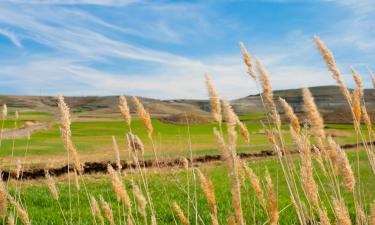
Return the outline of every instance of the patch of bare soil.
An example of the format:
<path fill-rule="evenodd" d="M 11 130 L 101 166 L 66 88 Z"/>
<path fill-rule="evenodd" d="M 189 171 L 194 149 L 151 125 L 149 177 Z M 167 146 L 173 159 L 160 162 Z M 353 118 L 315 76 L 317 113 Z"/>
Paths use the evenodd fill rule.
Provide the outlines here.
<path fill-rule="evenodd" d="M 187 124 L 187 121 L 190 124 L 206 124 L 212 122 L 212 121 L 208 116 L 196 111 L 191 111 L 191 112 L 175 114 L 160 118 L 161 121 L 166 123 L 177 124 L 183 124 L 183 125 Z"/>
<path fill-rule="evenodd" d="M 0 131 L 2 136 L 2 139 L 6 139 L 19 138 L 27 137 L 33 133 L 34 132 L 47 129 L 48 128 L 48 124 L 42 123 L 35 123 L 30 121 L 26 121 L 23 127 L 16 129 L 5 129 L 2 131 Z"/>

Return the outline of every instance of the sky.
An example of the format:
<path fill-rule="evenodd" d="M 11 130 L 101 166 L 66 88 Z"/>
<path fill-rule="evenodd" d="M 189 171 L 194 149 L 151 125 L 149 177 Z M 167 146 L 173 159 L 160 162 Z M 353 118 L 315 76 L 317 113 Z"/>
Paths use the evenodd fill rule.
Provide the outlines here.
<path fill-rule="evenodd" d="M 375 0 L 235 0 L 179 1 L 111 0 L 1 0 L 0 5 L 0 94 L 29 95 L 116 95 L 123 94 L 165 99 L 188 98 L 201 99 L 208 98 L 203 75 L 209 73 L 221 97 L 238 98 L 258 92 L 255 84 L 246 73 L 239 46 L 240 41 L 244 42 L 250 53 L 261 60 L 269 72 L 274 90 L 335 84 L 319 54 L 312 39 L 313 34 L 318 35 L 331 49 L 349 87 L 353 84 L 348 66 L 353 65 L 362 75 L 366 87 L 370 87 L 370 77 L 366 68 L 375 69 L 374 61 L 375 57 Z"/>

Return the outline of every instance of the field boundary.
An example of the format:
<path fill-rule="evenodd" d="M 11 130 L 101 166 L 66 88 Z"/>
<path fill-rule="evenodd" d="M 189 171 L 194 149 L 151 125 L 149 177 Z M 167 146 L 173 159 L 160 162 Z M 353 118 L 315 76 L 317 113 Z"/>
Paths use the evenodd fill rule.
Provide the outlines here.
<path fill-rule="evenodd" d="M 4 180 L 13 179 L 20 180 L 22 176 L 22 180 L 32 180 L 42 178 L 45 176 L 45 168 L 34 168 L 32 169 L 23 171 L 20 177 L 18 179 L 16 172 L 12 171 L 1 171 L 1 178 Z M 146 168 L 164 168 L 183 167 L 184 164 L 181 156 L 179 158 L 160 160 L 158 162 L 155 160 L 140 160 L 139 163 L 141 167 Z M 107 165 L 111 164 L 113 168 L 117 169 L 117 166 L 115 162 L 108 161 L 104 162 L 84 162 L 84 174 L 103 173 L 107 173 Z M 191 159 L 187 158 L 189 165 L 195 167 L 205 163 L 221 161 L 221 157 L 218 153 L 213 155 L 205 155 L 195 156 Z M 271 150 L 264 150 L 259 152 L 243 153 L 238 153 L 238 155 L 241 159 L 245 159 L 266 158 L 275 156 L 275 152 Z M 48 168 L 49 174 L 56 176 L 60 176 L 66 174 L 68 171 L 68 166 L 67 165 L 59 167 Z M 136 169 L 137 165 L 133 162 L 122 161 L 121 162 L 122 170 Z M 365 144 L 361 143 L 352 143 L 340 145 L 342 149 L 349 149 L 362 146 Z M 299 152 L 296 150 L 291 150 L 289 154 L 296 154 Z M 375 141 L 373 142 L 366 142 L 366 145 L 375 145 Z M 69 170 L 73 171 L 73 167 L 71 165 Z"/>

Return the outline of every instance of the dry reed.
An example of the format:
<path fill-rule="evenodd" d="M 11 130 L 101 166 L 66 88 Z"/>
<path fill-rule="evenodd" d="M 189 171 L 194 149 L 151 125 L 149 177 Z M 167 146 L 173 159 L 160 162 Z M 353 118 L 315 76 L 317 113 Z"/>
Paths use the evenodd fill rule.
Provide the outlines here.
<path fill-rule="evenodd" d="M 291 126 L 296 133 L 299 133 L 300 131 L 300 123 L 298 118 L 294 112 L 293 108 L 290 106 L 286 100 L 280 97 L 279 96 L 279 101 L 282 107 L 287 118 L 289 119 Z"/>
<path fill-rule="evenodd" d="M 352 224 L 350 218 L 348 210 L 343 199 L 339 199 L 335 198 L 333 200 L 333 206 L 335 213 L 337 221 L 337 224 L 344 225 L 350 225 Z"/>
<path fill-rule="evenodd" d="M 122 183 L 119 178 L 117 174 L 114 170 L 112 166 L 109 163 L 107 167 L 108 172 L 111 176 L 112 188 L 116 195 L 118 201 L 122 201 L 129 211 L 131 211 L 131 202 L 128 194 Z"/>
<path fill-rule="evenodd" d="M 6 218 L 8 205 L 7 198 L 7 191 L 4 182 L 2 181 L 2 177 L 0 177 L 0 214 L 2 219 L 4 220 Z"/>
<path fill-rule="evenodd" d="M 105 223 L 104 219 L 102 215 L 98 204 L 95 198 L 91 195 L 90 198 L 90 203 L 92 215 L 97 218 L 98 218 L 101 224 L 104 225 Z"/>
<path fill-rule="evenodd" d="M 129 133 L 126 134 L 127 141 L 128 143 L 128 147 L 131 152 L 136 153 L 140 152 L 143 156 L 144 152 L 144 146 L 142 142 L 138 136 L 133 134 L 129 132 Z"/>
<path fill-rule="evenodd" d="M 244 44 L 245 43 L 240 42 L 241 52 L 242 50 L 243 59 L 248 69 L 248 73 L 256 82 L 257 78 L 256 73 L 254 69 L 254 67 L 252 63 L 252 58 L 250 54 L 248 52 Z"/>
<path fill-rule="evenodd" d="M 220 100 L 218 97 L 216 89 L 213 84 L 211 79 L 207 74 L 205 75 L 206 79 L 206 83 L 208 90 L 210 98 L 210 100 L 211 112 L 215 121 L 220 125 L 222 121 L 221 107 Z"/>
<path fill-rule="evenodd" d="M 265 101 L 265 106 L 271 117 L 273 121 L 276 125 L 279 128 L 281 124 L 280 117 L 276 109 L 276 107 L 273 100 L 273 93 L 271 84 L 268 72 L 267 71 L 263 65 L 260 60 L 256 59 L 256 63 L 257 69 L 259 73 L 263 91 L 263 98 Z"/>
<path fill-rule="evenodd" d="M 214 225 L 218 225 L 217 210 L 217 205 L 215 191 L 214 185 L 209 177 L 205 175 L 198 169 L 198 174 L 200 178 L 200 182 L 202 190 L 205 195 L 208 202 L 208 206 L 209 206 L 212 223 Z"/>
<path fill-rule="evenodd" d="M 59 96 L 58 99 L 58 105 L 60 110 L 61 118 L 61 131 L 63 140 L 65 147 L 68 152 L 68 154 L 72 157 L 74 164 L 74 166 L 78 173 L 81 174 L 83 173 L 83 166 L 80 161 L 78 155 L 78 154 L 73 144 L 71 138 L 71 136 L 70 123 L 71 125 L 69 108 L 66 104 L 64 100 L 63 96 Z"/>
<path fill-rule="evenodd" d="M 108 203 L 107 203 L 104 199 L 100 194 L 99 199 L 100 203 L 102 208 L 104 212 L 104 214 L 107 219 L 110 223 L 111 225 L 115 225 L 114 219 L 113 212 L 111 208 Z"/>
<path fill-rule="evenodd" d="M 51 177 L 48 171 L 48 169 L 45 173 L 46 182 L 50 192 L 54 200 L 58 201 L 59 197 L 58 191 L 56 187 L 54 179 Z"/>
<path fill-rule="evenodd" d="M 126 98 L 124 96 L 120 96 L 119 99 L 119 107 L 121 114 L 123 117 L 128 126 L 130 127 L 132 118 L 130 112 Z"/>
<path fill-rule="evenodd" d="M 265 178 L 267 189 L 267 195 L 268 197 L 269 209 L 270 225 L 277 225 L 278 223 L 279 218 L 278 205 L 277 194 L 275 193 L 271 177 L 269 173 L 268 168 L 265 173 Z"/>
<path fill-rule="evenodd" d="M 122 167 L 121 163 L 120 154 L 119 148 L 115 137 L 113 135 L 112 137 L 113 147 L 114 153 L 116 164 L 117 169 L 119 173 L 121 173 Z"/>
<path fill-rule="evenodd" d="M 334 78 L 338 84 L 342 93 L 350 104 L 351 102 L 351 96 L 343 81 L 341 73 L 338 67 L 337 66 L 333 55 L 326 45 L 324 43 L 318 36 L 314 36 L 313 38 L 317 46 L 317 47 L 326 63 L 326 64 L 328 68 L 331 72 Z"/>
<path fill-rule="evenodd" d="M 177 202 L 174 201 L 172 204 L 173 204 L 173 208 L 176 213 L 178 216 L 182 224 L 187 225 L 191 224 L 189 222 L 189 221 L 180 207 Z"/>
<path fill-rule="evenodd" d="M 12 196 L 8 195 L 7 197 L 9 201 L 9 202 L 15 209 L 17 213 L 21 219 L 24 224 L 27 225 L 31 225 L 31 224 L 28 213 L 27 212 Z"/>
<path fill-rule="evenodd" d="M 324 126 L 324 122 L 314 101 L 314 99 L 309 89 L 305 88 L 303 90 L 303 94 L 304 108 L 307 115 L 310 121 L 312 127 L 312 131 L 314 135 L 318 138 L 323 138 L 325 137 Z"/>
<path fill-rule="evenodd" d="M 133 102 L 137 110 L 137 113 L 139 118 L 145 127 L 147 131 L 148 137 L 151 138 L 152 138 L 153 128 L 151 121 L 150 115 L 149 114 L 145 109 L 143 105 L 137 97 L 133 97 Z"/>

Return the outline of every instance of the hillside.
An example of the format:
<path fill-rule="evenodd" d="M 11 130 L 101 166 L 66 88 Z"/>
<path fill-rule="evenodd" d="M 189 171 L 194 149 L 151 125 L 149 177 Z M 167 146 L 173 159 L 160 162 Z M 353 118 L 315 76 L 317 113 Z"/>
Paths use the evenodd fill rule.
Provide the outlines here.
<path fill-rule="evenodd" d="M 196 116 L 203 118 L 198 120 L 206 121 L 209 116 L 209 100 L 190 100 L 186 99 L 166 100 L 162 100 L 147 98 L 141 98 L 142 102 L 154 118 L 162 118 L 166 121 L 170 119 L 182 117 L 175 115 L 180 115 L 186 113 L 192 113 Z M 76 119 L 109 118 L 120 118 L 118 107 L 118 96 L 88 96 L 86 97 L 66 97 L 66 101 L 71 108 Z M 345 100 L 339 91 L 338 86 L 323 86 L 319 87 L 312 87 L 310 89 L 321 112 L 327 122 L 351 122 L 351 117 Z M 0 96 L 0 104 L 7 104 L 8 108 L 15 109 L 21 111 L 38 111 L 55 113 L 57 109 L 56 98 L 49 96 Z M 263 112 L 263 108 L 260 99 L 259 95 L 251 95 L 243 98 L 232 100 L 232 104 L 235 110 L 239 115 L 258 114 Z M 282 97 L 286 99 L 292 106 L 297 114 L 303 116 L 303 111 L 301 89 L 290 89 L 288 90 L 280 90 L 274 92 L 275 99 Z M 365 92 L 366 105 L 371 116 L 375 118 L 375 90 L 370 89 L 366 89 Z M 130 97 L 127 98 L 132 112 L 134 112 L 134 107 L 131 101 Z"/>

